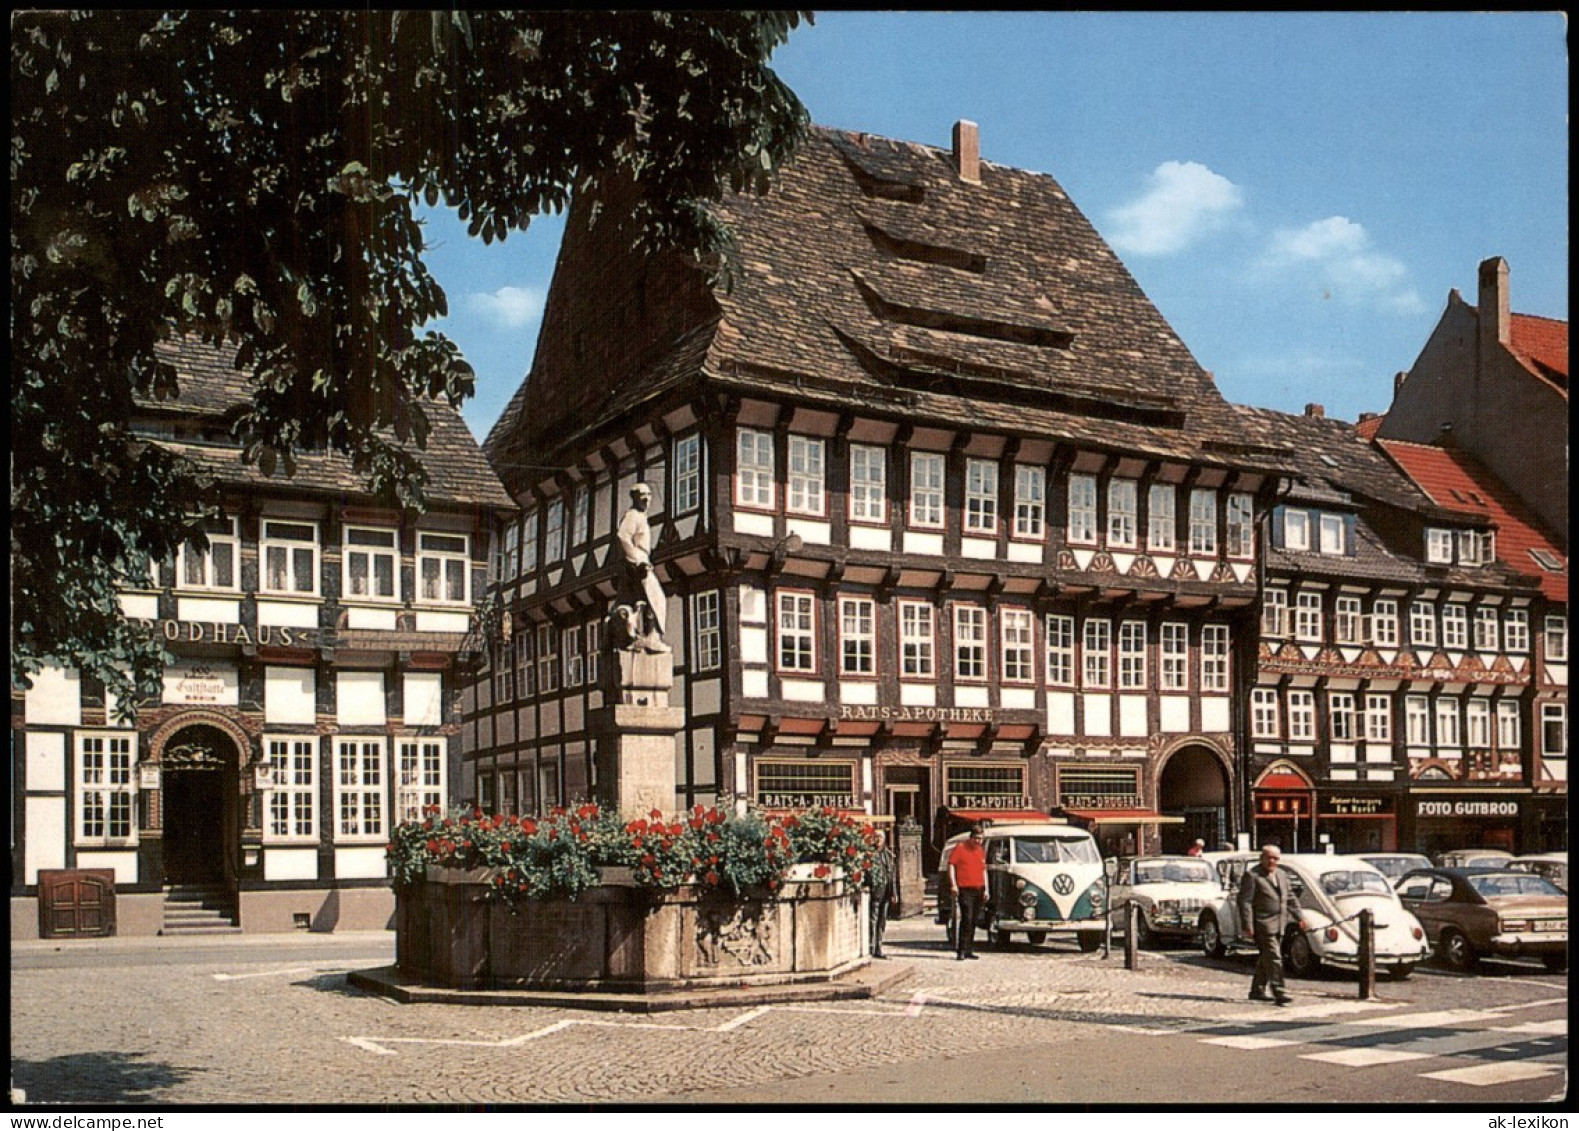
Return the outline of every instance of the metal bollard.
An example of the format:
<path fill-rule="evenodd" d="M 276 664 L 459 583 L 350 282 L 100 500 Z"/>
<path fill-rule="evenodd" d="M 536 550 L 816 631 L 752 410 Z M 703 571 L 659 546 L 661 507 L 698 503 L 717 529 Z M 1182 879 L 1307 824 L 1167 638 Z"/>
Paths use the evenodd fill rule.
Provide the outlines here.
<path fill-rule="evenodd" d="M 1369 909 L 1364 909 L 1359 912 L 1359 998 L 1364 1001 L 1374 996 L 1376 980 L 1374 913 Z"/>
<path fill-rule="evenodd" d="M 1135 970 L 1137 966 L 1137 933 L 1138 905 L 1132 901 L 1126 903 L 1125 970 Z"/>

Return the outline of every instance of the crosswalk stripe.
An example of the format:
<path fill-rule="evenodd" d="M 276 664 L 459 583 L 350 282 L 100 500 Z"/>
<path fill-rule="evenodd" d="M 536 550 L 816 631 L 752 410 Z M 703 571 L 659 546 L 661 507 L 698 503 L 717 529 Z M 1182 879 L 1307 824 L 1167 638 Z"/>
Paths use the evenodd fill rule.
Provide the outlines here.
<path fill-rule="evenodd" d="M 1513 1062 L 1499 1062 L 1420 1074 L 1424 1078 L 1480 1086 L 1484 1086 L 1533 1079 L 1552 1074 L 1557 1068 L 1548 1065 Z"/>
<path fill-rule="evenodd" d="M 1276 1038 L 1245 1035 L 1206 1038 L 1202 1043 L 1218 1045 L 1225 1047 L 1251 1051 L 1284 1047 L 1303 1043 L 1299 1041 Z"/>
<path fill-rule="evenodd" d="M 1418 1059 L 1429 1059 L 1431 1054 L 1380 1048 L 1359 1047 L 1319 1053 L 1301 1054 L 1302 1059 L 1331 1063 L 1353 1068 L 1368 1067 Z"/>

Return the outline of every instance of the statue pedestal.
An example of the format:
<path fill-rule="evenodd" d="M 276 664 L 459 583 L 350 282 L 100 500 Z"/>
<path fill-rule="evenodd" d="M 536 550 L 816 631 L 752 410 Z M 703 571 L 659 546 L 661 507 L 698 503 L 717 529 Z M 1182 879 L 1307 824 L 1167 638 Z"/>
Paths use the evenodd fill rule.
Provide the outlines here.
<path fill-rule="evenodd" d="M 645 817 L 654 809 L 667 813 L 676 808 L 675 736 L 684 728 L 685 713 L 682 707 L 618 703 L 591 712 L 590 728 L 597 741 L 597 799 L 604 808 L 612 808 L 626 818 Z"/>

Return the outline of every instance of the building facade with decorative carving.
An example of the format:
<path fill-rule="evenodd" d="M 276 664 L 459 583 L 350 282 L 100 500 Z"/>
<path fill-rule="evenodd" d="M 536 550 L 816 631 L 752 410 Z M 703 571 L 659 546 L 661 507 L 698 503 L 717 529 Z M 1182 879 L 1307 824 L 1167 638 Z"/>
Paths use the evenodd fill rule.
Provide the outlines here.
<path fill-rule="evenodd" d="M 223 516 L 210 526 L 206 552 L 187 545 L 171 562 L 151 563 L 145 584 L 123 593 L 123 608 L 162 638 L 171 656 L 159 700 L 140 704 L 135 725 L 123 725 L 103 686 L 68 669 L 46 668 L 27 691 L 12 691 L 13 776 L 12 936 L 98 933 L 111 910 L 120 935 L 212 930 L 272 931 L 386 926 L 394 906 L 383 857 L 392 823 L 449 799 L 460 761 L 458 691 L 463 671 L 478 649 L 477 607 L 486 595 L 486 561 L 496 516 L 512 505 L 456 410 L 430 403 L 431 436 L 421 458 L 428 475 L 426 512 L 419 516 L 376 506 L 346 458 L 306 452 L 294 476 L 269 478 L 242 463 L 224 414 L 248 397 L 248 381 L 214 350 L 188 343 L 174 353 L 182 390 L 179 399 L 139 404 L 136 433 L 188 456 L 221 487 Z"/>

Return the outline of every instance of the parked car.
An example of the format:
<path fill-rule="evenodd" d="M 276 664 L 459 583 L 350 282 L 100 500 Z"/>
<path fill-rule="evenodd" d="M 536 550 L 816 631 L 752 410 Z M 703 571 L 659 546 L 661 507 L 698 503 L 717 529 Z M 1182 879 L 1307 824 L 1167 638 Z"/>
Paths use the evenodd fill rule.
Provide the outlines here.
<path fill-rule="evenodd" d="M 1431 861 L 1424 854 L 1404 852 L 1378 853 L 1355 853 L 1359 858 L 1371 864 L 1383 873 L 1391 883 L 1395 884 L 1399 878 L 1411 871 L 1432 867 Z"/>
<path fill-rule="evenodd" d="M 1420 919 L 1441 958 L 1452 968 L 1468 971 L 1484 956 L 1539 956 L 1550 970 L 1567 969 L 1567 896 L 1541 875 L 1508 869 L 1433 868 L 1411 872 L 1399 881 L 1398 896 Z"/>
<path fill-rule="evenodd" d="M 1095 951 L 1105 940 L 1108 894 L 1101 856 L 1093 837 L 1083 829 L 1050 821 L 1043 823 L 1006 823 L 989 825 L 984 836 L 988 867 L 988 890 L 978 927 L 985 928 L 989 944 L 1005 946 L 1012 932 L 1023 932 L 1032 944 L 1041 943 L 1049 933 L 1074 934 L 1082 951 Z M 967 838 L 968 833 L 952 837 L 944 846 L 940 863 L 938 922 L 947 924 L 951 945 L 954 937 L 954 897 L 948 878 L 948 859 L 955 846 Z"/>
<path fill-rule="evenodd" d="M 1292 926 L 1283 940 L 1283 956 L 1290 972 L 1301 977 L 1314 974 L 1323 963 L 1352 970 L 1359 968 L 1360 930 L 1357 914 L 1364 909 L 1372 910 L 1377 970 L 1396 981 L 1409 977 L 1415 966 L 1429 956 L 1430 948 L 1423 925 L 1405 908 L 1384 874 L 1359 857 L 1318 854 L 1285 854 L 1281 859 L 1304 915 L 1306 930 Z M 1254 853 L 1222 854 L 1216 865 L 1225 884 L 1221 898 L 1201 914 L 1201 945 L 1207 956 L 1218 957 L 1235 948 L 1253 948 L 1251 941 L 1239 935 L 1237 900 L 1239 877 L 1257 860 Z"/>
<path fill-rule="evenodd" d="M 1136 924 L 1137 946 L 1148 947 L 1161 938 L 1194 939 L 1198 931 L 1202 910 L 1221 898 L 1221 884 L 1212 866 L 1202 858 L 1179 855 L 1113 858 L 1108 861 L 1110 916 L 1114 929 L 1121 932 L 1128 927 L 1128 902 L 1134 902 L 1138 909 Z"/>
<path fill-rule="evenodd" d="M 1534 873 L 1542 876 L 1566 894 L 1568 887 L 1568 857 L 1566 851 L 1520 856 L 1508 861 L 1507 868 Z"/>
<path fill-rule="evenodd" d="M 1483 867 L 1503 868 L 1514 855 L 1510 852 L 1498 849 L 1461 849 L 1445 851 L 1437 856 L 1436 867 L 1447 868 L 1460 868 Z"/>

